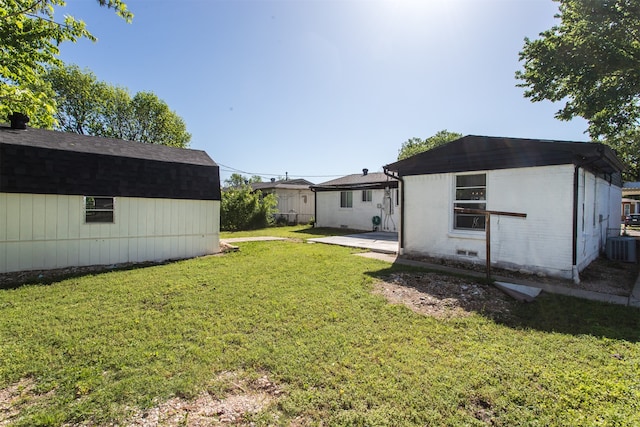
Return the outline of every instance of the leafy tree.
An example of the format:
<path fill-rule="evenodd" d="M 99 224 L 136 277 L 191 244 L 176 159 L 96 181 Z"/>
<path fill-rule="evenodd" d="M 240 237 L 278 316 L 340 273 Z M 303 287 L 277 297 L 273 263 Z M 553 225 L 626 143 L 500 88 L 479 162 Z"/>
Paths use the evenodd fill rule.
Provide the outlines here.
<path fill-rule="evenodd" d="M 143 142 L 182 147 L 186 147 L 189 143 L 191 136 L 186 130 L 186 126 L 183 120 L 174 112 L 170 110 L 167 104 L 151 92 L 138 92 L 133 98 L 131 102 L 133 117 L 129 131 L 131 132 L 126 139 Z"/>
<path fill-rule="evenodd" d="M 0 117 L 5 117 L 12 112 L 21 112 L 30 116 L 32 126 L 41 127 L 51 127 L 55 121 L 53 117 L 55 110 L 54 103 L 41 78 L 46 65 L 58 65 L 62 62 L 57 58 L 60 44 L 65 41 L 76 41 L 81 38 L 96 40 L 86 28 L 85 23 L 70 16 L 65 16 L 64 22 L 56 22 L 54 16 L 55 6 L 65 6 L 65 0 L 0 0 Z M 97 0 L 99 5 L 114 9 L 116 13 L 128 22 L 132 21 L 133 15 L 122 0 Z"/>
<path fill-rule="evenodd" d="M 259 175 L 254 175 L 250 178 L 246 178 L 246 177 L 238 173 L 232 173 L 229 178 L 224 181 L 227 186 L 232 187 L 242 187 L 242 186 L 257 182 L 262 182 L 262 177 L 258 176 Z"/>
<path fill-rule="evenodd" d="M 245 182 L 243 177 L 239 174 L 233 174 L 225 183 L 230 186 L 222 191 L 221 208 L 221 229 L 227 231 L 233 231 L 263 228 L 273 224 L 277 205 L 277 199 L 275 195 L 271 194 L 264 195 L 259 191 L 253 192 L 249 184 Z"/>
<path fill-rule="evenodd" d="M 51 86 L 55 94 L 57 127 L 64 131 L 131 140 L 148 143 L 185 147 L 189 144 L 191 136 L 186 130 L 186 124 L 175 112 L 171 111 L 166 103 L 150 92 L 138 92 L 132 99 L 127 89 L 119 87 L 114 87 L 99 81 L 91 71 L 83 71 L 74 65 L 50 68 L 44 78 Z"/>
<path fill-rule="evenodd" d="M 54 92 L 56 111 L 54 115 L 57 122 L 55 127 L 63 131 L 84 134 L 95 134 L 96 122 L 100 121 L 100 114 L 107 92 L 107 88 L 105 84 L 98 81 L 95 75 L 88 70 L 82 71 L 75 65 L 60 67 L 55 67 L 48 70 L 44 76 L 44 80 L 50 84 Z"/>
<path fill-rule="evenodd" d="M 417 154 L 431 149 L 462 137 L 463 135 L 458 133 L 450 132 L 446 130 L 442 130 L 425 140 L 415 137 L 411 138 L 403 143 L 398 155 L 398 160 L 402 160 Z"/>
<path fill-rule="evenodd" d="M 558 24 L 540 34 L 540 38 L 533 40 L 526 38 L 520 57 L 524 69 L 516 72 L 516 78 L 523 81 L 516 86 L 525 88 L 524 95 L 534 102 L 545 100 L 556 102 L 564 101 L 564 106 L 556 114 L 556 119 L 569 120 L 575 117 L 582 117 L 588 121 L 588 132 L 593 140 L 602 140 L 612 146 L 628 164 L 632 175 L 638 177 L 640 106 L 640 5 L 637 0 L 553 0 L 559 2 Z"/>

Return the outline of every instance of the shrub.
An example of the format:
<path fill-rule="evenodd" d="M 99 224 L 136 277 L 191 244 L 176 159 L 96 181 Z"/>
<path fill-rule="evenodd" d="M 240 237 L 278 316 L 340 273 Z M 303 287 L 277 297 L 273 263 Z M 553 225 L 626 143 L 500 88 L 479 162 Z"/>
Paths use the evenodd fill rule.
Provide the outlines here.
<path fill-rule="evenodd" d="M 260 192 L 252 192 L 249 185 L 240 185 L 242 186 L 227 189 L 222 192 L 221 209 L 221 230 L 226 231 L 233 231 L 257 229 L 266 227 L 273 224 L 277 203 L 276 195 L 270 194 L 264 195 Z"/>

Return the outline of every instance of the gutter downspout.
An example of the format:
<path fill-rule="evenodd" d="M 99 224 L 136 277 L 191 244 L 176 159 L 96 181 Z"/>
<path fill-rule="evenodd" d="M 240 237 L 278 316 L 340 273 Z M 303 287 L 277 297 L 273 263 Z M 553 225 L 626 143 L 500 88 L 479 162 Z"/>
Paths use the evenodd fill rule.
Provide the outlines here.
<path fill-rule="evenodd" d="M 310 186 L 310 190 L 314 193 L 314 221 L 313 228 L 316 228 L 317 226 L 317 193 L 314 187 Z"/>
<path fill-rule="evenodd" d="M 574 169 L 573 196 L 573 216 L 572 257 L 572 278 L 575 284 L 580 284 L 579 274 L 577 266 L 577 251 L 578 243 L 577 245 L 578 233 L 577 227 L 578 225 L 578 207 L 579 185 L 579 172 L 580 166 L 575 165 Z"/>
<path fill-rule="evenodd" d="M 405 202 L 404 191 L 405 193 L 404 182 L 403 178 L 398 175 L 395 175 L 389 172 L 387 168 L 383 166 L 383 171 L 385 175 L 397 180 L 402 184 L 398 187 L 401 189 L 400 199 L 400 207 L 401 211 L 399 225 L 400 225 L 399 242 L 398 255 L 400 256 L 404 254 L 404 230 Z"/>

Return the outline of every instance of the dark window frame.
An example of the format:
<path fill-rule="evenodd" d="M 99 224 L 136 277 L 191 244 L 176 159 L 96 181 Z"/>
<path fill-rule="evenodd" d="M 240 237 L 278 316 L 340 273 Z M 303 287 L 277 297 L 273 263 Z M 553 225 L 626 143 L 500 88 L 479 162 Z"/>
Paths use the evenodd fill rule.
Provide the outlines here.
<path fill-rule="evenodd" d="M 95 196 L 84 196 L 84 220 L 85 224 L 111 224 L 115 223 L 115 197 Z"/>
<path fill-rule="evenodd" d="M 340 208 L 352 208 L 353 206 L 353 191 L 341 191 L 340 194 Z"/>

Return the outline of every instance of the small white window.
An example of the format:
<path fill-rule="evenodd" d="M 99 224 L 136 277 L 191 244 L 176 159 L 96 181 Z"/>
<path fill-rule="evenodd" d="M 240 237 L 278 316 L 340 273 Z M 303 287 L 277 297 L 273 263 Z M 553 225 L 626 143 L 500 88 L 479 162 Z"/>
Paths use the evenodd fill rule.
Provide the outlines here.
<path fill-rule="evenodd" d="M 101 197 L 85 196 L 85 223 L 114 223 L 114 197 Z"/>
<path fill-rule="evenodd" d="M 459 208 L 481 210 L 486 210 L 486 174 L 476 174 L 472 175 L 456 175 L 455 199 L 454 203 L 454 229 L 467 230 L 477 230 L 481 231 L 485 230 L 485 215 L 480 213 L 472 213 L 458 212 L 455 208 Z"/>
<path fill-rule="evenodd" d="M 372 202 L 372 190 L 363 190 L 362 193 L 362 202 Z"/>
<path fill-rule="evenodd" d="M 353 206 L 353 192 L 351 191 L 341 191 L 340 196 L 340 207 L 343 208 L 352 208 Z"/>

